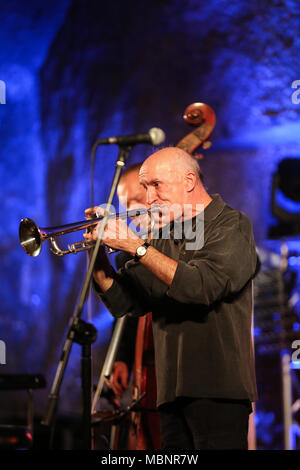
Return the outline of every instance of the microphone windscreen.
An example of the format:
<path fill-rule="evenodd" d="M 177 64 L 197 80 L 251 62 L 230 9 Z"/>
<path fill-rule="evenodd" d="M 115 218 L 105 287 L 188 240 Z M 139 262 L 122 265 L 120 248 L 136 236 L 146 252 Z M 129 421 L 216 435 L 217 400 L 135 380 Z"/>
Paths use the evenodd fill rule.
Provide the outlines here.
<path fill-rule="evenodd" d="M 152 128 L 149 130 L 149 134 L 151 139 L 152 144 L 156 146 L 161 144 L 165 139 L 165 134 L 163 130 L 159 128 Z"/>

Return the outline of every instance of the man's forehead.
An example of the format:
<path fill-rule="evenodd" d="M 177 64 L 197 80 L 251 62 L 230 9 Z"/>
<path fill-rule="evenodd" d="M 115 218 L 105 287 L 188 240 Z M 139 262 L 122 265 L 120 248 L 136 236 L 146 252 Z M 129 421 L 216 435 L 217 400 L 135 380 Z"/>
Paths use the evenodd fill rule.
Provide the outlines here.
<path fill-rule="evenodd" d="M 147 165 L 147 163 L 143 164 L 141 168 L 139 173 L 139 177 L 140 181 L 152 181 L 153 179 L 168 180 L 174 181 L 175 180 L 182 179 L 182 172 L 179 168 L 173 167 L 173 168 L 168 164 L 163 162 L 159 162 L 159 163 L 151 165 Z"/>

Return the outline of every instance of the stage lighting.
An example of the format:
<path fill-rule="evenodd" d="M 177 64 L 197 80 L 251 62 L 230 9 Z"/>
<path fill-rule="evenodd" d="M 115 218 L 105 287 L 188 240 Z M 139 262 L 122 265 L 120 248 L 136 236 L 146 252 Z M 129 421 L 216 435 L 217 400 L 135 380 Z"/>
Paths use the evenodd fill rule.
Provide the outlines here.
<path fill-rule="evenodd" d="M 278 219 L 278 224 L 269 228 L 269 237 L 276 238 L 300 234 L 300 158 L 288 157 L 281 160 L 278 165 L 277 170 L 272 177 L 272 183 L 271 204 L 272 214 Z"/>

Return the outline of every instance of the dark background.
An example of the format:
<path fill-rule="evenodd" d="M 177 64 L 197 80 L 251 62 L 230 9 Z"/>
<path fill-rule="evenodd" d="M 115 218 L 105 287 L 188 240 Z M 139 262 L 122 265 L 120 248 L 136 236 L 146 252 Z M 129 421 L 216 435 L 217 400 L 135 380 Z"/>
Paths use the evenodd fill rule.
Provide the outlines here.
<path fill-rule="evenodd" d="M 13 0 L 0 6 L 0 79 L 6 83 L 6 104 L 0 105 L 0 134 L 1 222 L 0 226 L 1 280 L 0 339 L 6 343 L 6 364 L 0 365 L 0 373 L 42 372 L 48 379 L 48 388 L 35 394 L 36 415 L 43 415 L 49 390 L 60 354 L 68 321 L 73 311 L 84 276 L 86 261 L 85 254 L 57 258 L 50 254 L 45 243 L 40 257 L 33 259 L 25 255 L 18 242 L 18 228 L 21 217 L 30 217 L 43 227 L 81 220 L 90 202 L 90 151 L 96 138 L 143 132 L 154 126 L 161 127 L 167 133 L 166 145 L 175 145 L 189 130 L 182 117 L 186 106 L 195 101 L 205 102 L 215 110 L 217 121 L 212 148 L 207 151 L 201 164 L 208 191 L 220 193 L 229 204 L 245 212 L 252 219 L 257 246 L 263 246 L 268 238 L 268 228 L 274 221 L 270 209 L 271 176 L 280 160 L 287 156 L 300 157 L 300 104 L 292 103 L 292 81 L 300 79 L 299 53 L 300 49 L 300 8 L 298 0 L 210 0 L 154 0 L 150 2 L 115 0 L 111 2 L 91 0 L 29 1 Z M 257 352 L 258 381 L 261 397 L 257 411 L 257 435 L 259 448 L 282 448 L 282 432 L 280 374 L 277 351 L 268 354 Z M 80 413 L 80 347 L 74 345 L 61 393 L 59 415 L 76 420 Z M 98 330 L 98 339 L 93 349 L 95 383 L 99 374 L 110 336 L 112 318 L 100 303 L 92 298 L 89 311 L 85 309 L 83 318 L 91 318 Z M 98 149 L 95 171 L 95 202 L 106 202 L 118 148 L 112 146 Z M 4 419 L 22 416 L 25 397 L 14 393 L 2 394 L 0 416 Z M 128 164 L 142 160 L 153 150 L 148 145 L 134 147 Z M 279 251 L 279 242 L 272 245 L 272 250 Z"/>

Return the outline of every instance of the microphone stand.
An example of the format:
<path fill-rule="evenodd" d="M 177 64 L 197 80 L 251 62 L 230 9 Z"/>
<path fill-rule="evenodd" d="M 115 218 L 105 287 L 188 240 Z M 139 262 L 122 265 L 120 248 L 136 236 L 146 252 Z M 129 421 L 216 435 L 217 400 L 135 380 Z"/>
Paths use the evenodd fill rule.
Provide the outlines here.
<path fill-rule="evenodd" d="M 85 322 L 80 319 L 88 291 L 96 259 L 103 236 L 109 213 L 109 208 L 112 203 L 122 169 L 125 165 L 131 146 L 128 145 L 119 147 L 119 153 L 117 158 L 115 171 L 110 191 L 105 213 L 103 219 L 99 225 L 98 236 L 90 261 L 89 267 L 80 293 L 79 299 L 69 323 L 69 328 L 62 352 L 48 399 L 47 412 L 42 424 L 49 428 L 50 435 L 49 448 L 52 449 L 55 426 L 55 418 L 57 409 L 59 393 L 65 371 L 73 342 L 77 342 L 82 345 L 81 376 L 82 380 L 83 402 L 83 449 L 90 450 L 92 442 L 91 429 L 91 398 L 92 392 L 91 369 L 91 344 L 96 340 L 97 332 L 94 326 Z"/>
<path fill-rule="evenodd" d="M 119 348 L 122 337 L 125 327 L 127 316 L 125 315 L 122 317 L 117 319 L 112 337 L 109 346 L 102 369 L 100 375 L 97 387 L 93 399 L 91 413 L 92 411 L 92 415 L 96 413 L 96 409 L 97 403 L 101 395 L 104 386 L 105 378 L 109 378 L 111 376 L 114 364 Z"/>

